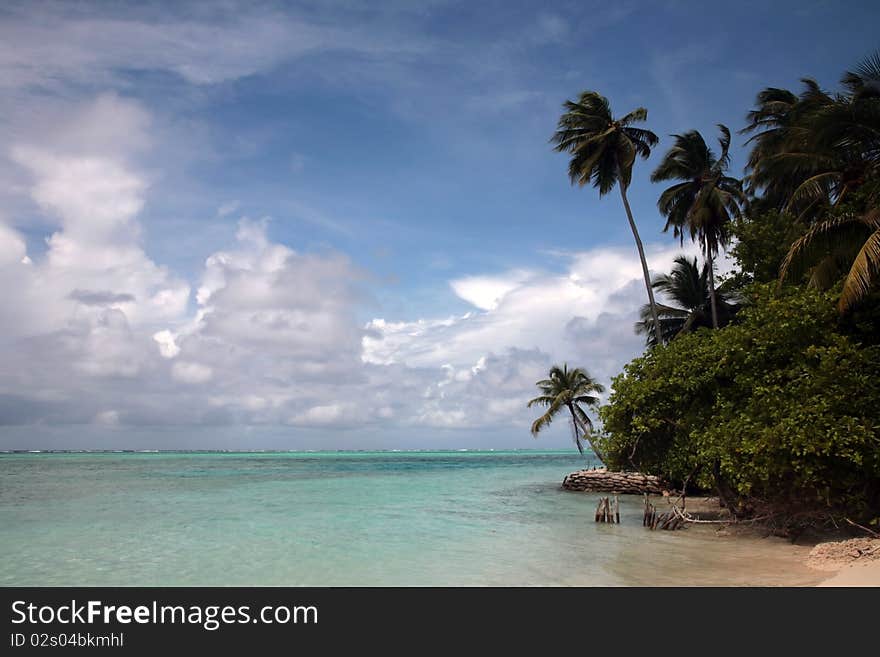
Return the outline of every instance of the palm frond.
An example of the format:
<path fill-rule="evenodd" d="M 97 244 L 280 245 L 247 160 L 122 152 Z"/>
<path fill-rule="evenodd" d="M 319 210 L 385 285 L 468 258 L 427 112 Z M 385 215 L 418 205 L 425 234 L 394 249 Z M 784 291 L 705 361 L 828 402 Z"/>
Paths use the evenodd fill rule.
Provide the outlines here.
<path fill-rule="evenodd" d="M 536 436 L 541 430 L 552 423 L 553 418 L 556 414 L 563 406 L 564 403 L 561 397 L 557 397 L 550 405 L 546 412 L 534 421 L 531 427 L 531 433 Z"/>
<path fill-rule="evenodd" d="M 726 170 L 729 165 L 729 155 L 728 153 L 731 141 L 731 134 L 729 129 L 724 125 L 719 123 L 717 126 L 721 132 L 721 136 L 719 139 L 719 143 L 721 147 L 721 151 L 718 160 L 718 167 L 720 171 Z"/>
<path fill-rule="evenodd" d="M 880 226 L 871 226 L 868 220 L 864 217 L 848 213 L 813 225 L 805 234 L 793 243 L 781 265 L 779 279 L 780 283 L 791 278 L 798 279 L 820 260 L 845 245 L 852 245 L 855 252 L 873 230 L 877 230 Z"/>
<path fill-rule="evenodd" d="M 625 116 L 619 119 L 618 123 L 623 126 L 630 126 L 630 124 L 637 122 L 643 122 L 647 120 L 648 113 L 646 108 L 639 107 L 625 115 Z"/>
<path fill-rule="evenodd" d="M 852 97 L 858 100 L 880 97 L 880 49 L 867 57 L 852 71 L 847 71 L 842 78 L 841 82 L 848 90 Z"/>
<path fill-rule="evenodd" d="M 840 172 L 836 171 L 827 171 L 809 177 L 805 180 L 793 191 L 784 210 L 791 213 L 795 207 L 804 203 L 825 202 L 831 203 L 834 193 L 834 189 L 840 178 Z"/>
<path fill-rule="evenodd" d="M 872 286 L 877 282 L 880 271 L 880 228 L 871 234 L 865 242 L 855 259 L 845 280 L 838 307 L 841 313 L 846 312 L 859 302 L 869 291 Z"/>

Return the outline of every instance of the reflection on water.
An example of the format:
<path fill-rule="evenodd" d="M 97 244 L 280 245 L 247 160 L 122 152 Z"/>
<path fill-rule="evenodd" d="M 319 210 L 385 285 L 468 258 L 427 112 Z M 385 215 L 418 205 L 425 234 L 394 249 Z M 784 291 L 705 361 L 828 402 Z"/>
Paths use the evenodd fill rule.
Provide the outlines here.
<path fill-rule="evenodd" d="M 562 476 L 585 465 L 575 452 L 361 452 L 357 453 L 53 454 L 0 455 L 0 550 L 0 585 L 597 585 L 811 584 L 822 578 L 797 562 L 809 549 L 773 539 L 719 537 L 712 528 L 694 527 L 678 532 L 650 532 L 641 527 L 641 500 L 622 499 L 622 525 L 597 525 L 592 519 L 596 496 L 561 491 Z"/>

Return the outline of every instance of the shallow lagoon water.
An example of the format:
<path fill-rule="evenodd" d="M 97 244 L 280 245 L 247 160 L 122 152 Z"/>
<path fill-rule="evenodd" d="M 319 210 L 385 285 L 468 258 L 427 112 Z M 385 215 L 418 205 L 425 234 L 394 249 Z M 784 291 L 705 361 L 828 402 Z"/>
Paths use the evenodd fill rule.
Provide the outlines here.
<path fill-rule="evenodd" d="M 718 537 L 712 527 L 692 527 L 680 532 L 651 532 L 641 527 L 641 499 L 621 498 L 621 526 L 596 524 L 592 517 L 598 496 L 563 491 L 559 484 L 566 473 L 586 466 L 578 453 L 525 451 L 463 452 L 173 453 L 2 454 L 0 460 L 0 585 L 25 586 L 80 585 L 166 586 L 225 585 L 321 586 L 364 585 L 761 585 L 814 584 L 823 576 L 797 564 L 809 549 L 776 539 Z"/>

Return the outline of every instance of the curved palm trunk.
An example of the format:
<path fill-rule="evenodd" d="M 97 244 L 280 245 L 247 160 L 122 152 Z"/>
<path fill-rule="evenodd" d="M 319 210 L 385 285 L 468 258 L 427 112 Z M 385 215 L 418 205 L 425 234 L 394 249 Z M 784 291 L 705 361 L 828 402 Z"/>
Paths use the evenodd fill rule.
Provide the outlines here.
<path fill-rule="evenodd" d="M 718 330 L 719 326 L 716 299 L 716 295 L 714 279 L 714 264 L 712 252 L 707 249 L 706 254 L 706 258 L 708 266 L 709 276 L 709 288 L 711 312 L 713 328 Z"/>
<path fill-rule="evenodd" d="M 643 247 L 628 201 L 625 188 L 623 184 L 618 184 L 625 209 L 632 232 L 634 236 L 640 259 L 649 300 L 650 308 L 657 342 L 658 346 L 663 344 L 657 309 Z"/>
<path fill-rule="evenodd" d="M 606 463 L 604 458 L 594 444 L 590 437 L 586 427 L 582 427 L 583 431 L 583 436 L 589 444 L 591 449 L 596 457 L 604 464 Z M 581 426 L 579 420 L 576 415 L 572 403 L 567 404 L 567 405 L 572 417 L 576 433 L 579 426 Z"/>

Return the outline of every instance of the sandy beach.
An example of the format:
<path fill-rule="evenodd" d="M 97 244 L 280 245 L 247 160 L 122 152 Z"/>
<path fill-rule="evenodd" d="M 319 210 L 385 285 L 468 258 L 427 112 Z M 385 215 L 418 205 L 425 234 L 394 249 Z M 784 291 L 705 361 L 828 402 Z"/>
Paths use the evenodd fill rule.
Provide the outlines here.
<path fill-rule="evenodd" d="M 805 558 L 802 552 L 791 552 L 792 572 L 801 577 L 804 566 L 824 579 L 813 585 L 819 587 L 867 587 L 880 586 L 880 538 L 859 537 L 816 542 Z M 719 522 L 715 533 L 719 536 L 733 536 L 746 539 L 754 536 L 757 528 L 724 524 L 729 518 L 729 514 L 719 506 L 717 497 L 687 497 L 686 504 L 687 511 L 700 519 Z M 650 499 L 657 507 L 666 510 L 674 503 L 680 504 L 680 500 L 670 496 L 652 495 Z M 789 585 L 799 586 L 804 585 L 794 577 Z"/>
<path fill-rule="evenodd" d="M 880 560 L 876 560 L 872 562 L 860 564 L 854 564 L 843 567 L 838 573 L 817 585 L 820 587 L 875 587 L 880 586 Z"/>
<path fill-rule="evenodd" d="M 847 540 L 821 543 L 815 546 L 806 560 L 806 566 L 822 571 L 826 571 L 833 574 L 817 585 L 827 587 L 880 586 L 880 538 L 855 538 Z"/>

